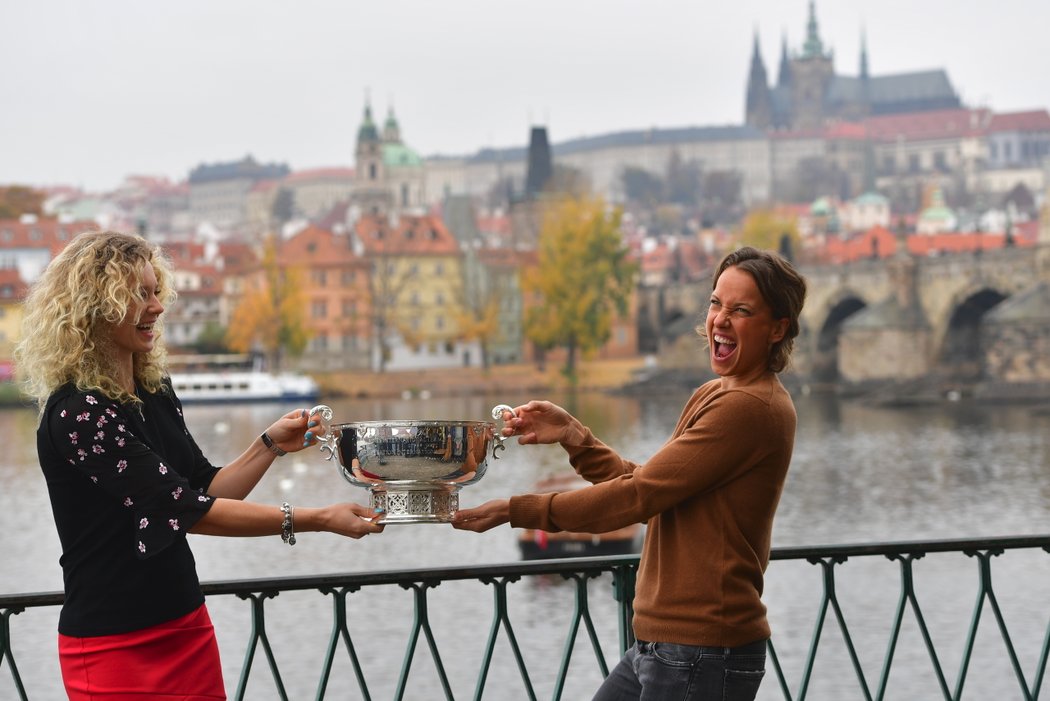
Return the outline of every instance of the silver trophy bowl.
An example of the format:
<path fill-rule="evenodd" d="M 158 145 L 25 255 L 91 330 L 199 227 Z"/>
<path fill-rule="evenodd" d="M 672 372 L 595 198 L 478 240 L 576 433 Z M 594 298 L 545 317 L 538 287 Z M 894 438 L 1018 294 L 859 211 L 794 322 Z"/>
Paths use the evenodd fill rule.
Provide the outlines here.
<path fill-rule="evenodd" d="M 341 474 L 349 483 L 369 490 L 371 508 L 385 510 L 377 523 L 449 523 L 459 507 L 459 489 L 479 481 L 486 472 L 490 459 L 498 459 L 497 451 L 505 449 L 504 440 L 492 422 L 480 421 L 393 420 L 332 423 L 333 410 L 325 405 L 318 405 L 311 410 L 311 416 L 317 416 L 323 429 L 318 436 L 321 451 L 330 453 L 327 460 L 337 456 Z M 500 405 L 492 409 L 492 418 L 502 421 L 503 411 L 512 411 L 509 406 Z"/>

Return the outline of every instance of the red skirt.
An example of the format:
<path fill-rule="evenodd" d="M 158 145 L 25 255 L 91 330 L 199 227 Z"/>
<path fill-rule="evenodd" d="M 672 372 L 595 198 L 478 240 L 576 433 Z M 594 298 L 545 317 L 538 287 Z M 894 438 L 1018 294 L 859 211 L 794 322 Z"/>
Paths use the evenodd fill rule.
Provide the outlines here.
<path fill-rule="evenodd" d="M 63 679 L 70 701 L 150 701 L 166 699 L 173 701 L 213 701 L 226 698 L 217 643 L 207 608 L 203 604 L 195 611 L 182 617 L 144 629 L 127 633 L 94 637 L 73 637 L 59 634 L 59 655 Z"/>

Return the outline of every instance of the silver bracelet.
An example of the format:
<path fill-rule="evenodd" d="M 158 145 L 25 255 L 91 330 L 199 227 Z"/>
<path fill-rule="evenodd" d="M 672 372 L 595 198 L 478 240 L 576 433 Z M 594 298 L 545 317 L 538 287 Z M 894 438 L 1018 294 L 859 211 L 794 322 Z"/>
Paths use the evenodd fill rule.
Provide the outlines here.
<path fill-rule="evenodd" d="M 283 515 L 282 532 L 282 540 L 292 547 L 296 542 L 296 538 L 294 532 L 294 507 L 286 502 L 281 505 L 281 511 Z"/>
<path fill-rule="evenodd" d="M 275 444 L 264 430 L 260 437 L 265 446 L 277 457 L 285 456 L 287 452 Z"/>

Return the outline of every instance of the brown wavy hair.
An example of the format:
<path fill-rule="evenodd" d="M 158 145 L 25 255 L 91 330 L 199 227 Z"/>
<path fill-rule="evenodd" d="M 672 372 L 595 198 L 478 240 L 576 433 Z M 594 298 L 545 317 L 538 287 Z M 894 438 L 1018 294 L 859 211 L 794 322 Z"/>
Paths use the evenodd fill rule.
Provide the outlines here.
<path fill-rule="evenodd" d="M 716 286 L 719 278 L 726 269 L 735 266 L 751 275 L 764 301 L 770 308 L 774 320 L 788 319 L 788 327 L 783 338 L 772 346 L 769 357 L 768 368 L 777 374 L 787 367 L 793 348 L 794 340 L 800 332 L 800 317 L 805 300 L 807 289 L 806 281 L 788 260 L 775 252 L 745 246 L 726 254 L 713 274 L 712 289 Z M 702 324 L 696 330 L 706 338 L 706 329 Z"/>
<path fill-rule="evenodd" d="M 112 326 L 120 323 L 141 301 L 142 270 L 150 262 L 155 272 L 159 288 L 158 298 L 165 306 L 175 300 L 171 265 L 159 248 L 139 236 L 111 231 L 93 231 L 79 234 L 53 259 L 30 289 L 23 308 L 22 337 L 15 350 L 16 370 L 25 392 L 35 399 L 41 411 L 52 392 L 70 381 L 80 390 L 94 390 L 115 401 L 139 403 L 139 399 L 119 385 L 110 338 Z M 159 340 L 164 332 L 159 319 L 154 328 L 158 341 L 149 353 L 133 355 L 133 378 L 151 393 L 160 390 L 166 370 L 166 352 Z"/>

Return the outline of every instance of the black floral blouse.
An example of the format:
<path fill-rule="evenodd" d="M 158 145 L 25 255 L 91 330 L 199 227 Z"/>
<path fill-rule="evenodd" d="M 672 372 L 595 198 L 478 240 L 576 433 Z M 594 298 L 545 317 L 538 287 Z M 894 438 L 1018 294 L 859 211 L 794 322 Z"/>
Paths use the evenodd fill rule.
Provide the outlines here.
<path fill-rule="evenodd" d="M 205 492 L 218 469 L 205 459 L 186 427 L 178 399 L 170 389 L 153 394 L 140 390 L 141 407 L 118 403 L 97 392 L 81 392 L 68 385 L 51 396 L 38 429 L 38 453 L 47 484 L 63 552 L 60 562 L 63 568 L 66 598 L 58 627 L 63 634 L 83 637 L 135 630 L 188 614 L 203 602 L 195 565 L 184 534 L 210 509 L 214 499 Z"/>

